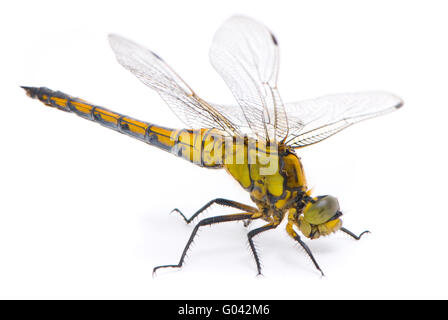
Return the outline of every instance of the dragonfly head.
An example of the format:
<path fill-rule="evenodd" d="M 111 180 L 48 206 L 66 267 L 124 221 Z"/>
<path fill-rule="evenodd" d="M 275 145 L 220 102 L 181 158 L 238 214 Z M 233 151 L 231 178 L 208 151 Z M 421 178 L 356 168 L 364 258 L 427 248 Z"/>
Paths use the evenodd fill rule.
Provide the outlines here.
<path fill-rule="evenodd" d="M 342 221 L 340 218 L 342 214 L 337 198 L 329 195 L 325 195 L 312 198 L 309 199 L 303 210 L 303 215 L 300 215 L 297 222 L 297 225 L 301 232 L 308 238 L 315 239 L 319 237 L 328 235 L 340 229 L 342 225 Z"/>

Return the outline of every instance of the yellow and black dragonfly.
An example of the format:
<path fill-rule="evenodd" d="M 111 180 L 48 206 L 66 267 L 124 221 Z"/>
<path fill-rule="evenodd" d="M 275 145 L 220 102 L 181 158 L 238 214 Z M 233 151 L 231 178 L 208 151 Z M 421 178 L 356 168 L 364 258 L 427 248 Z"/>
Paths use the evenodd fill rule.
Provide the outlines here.
<path fill-rule="evenodd" d="M 331 195 L 313 196 L 308 188 L 301 162 L 296 150 L 319 142 L 358 122 L 394 111 L 402 106 L 402 100 L 394 95 L 384 92 L 367 92 L 331 95 L 295 103 L 283 103 L 277 87 L 279 60 L 278 41 L 271 31 L 260 23 L 244 16 L 234 16 L 227 20 L 216 33 L 210 51 L 211 63 L 224 80 L 237 101 L 236 105 L 224 105 L 211 103 L 202 99 L 170 66 L 155 53 L 129 40 L 117 35 L 109 35 L 109 41 L 119 63 L 131 72 L 146 85 L 156 91 L 185 125 L 186 129 L 170 129 L 129 117 L 60 92 L 43 87 L 23 87 L 29 96 L 38 99 L 46 105 L 75 114 L 174 154 L 204 168 L 224 169 L 248 192 L 255 205 L 248 205 L 221 198 L 211 200 L 189 218 L 175 209 L 188 223 L 214 204 L 238 209 L 238 213 L 206 218 L 197 223 L 185 247 L 177 264 L 159 266 L 153 269 L 182 267 L 187 252 L 199 228 L 218 223 L 241 220 L 246 224 L 259 218 L 267 222 L 263 226 L 250 230 L 247 235 L 250 247 L 254 256 L 258 274 L 262 274 L 260 261 L 252 239 L 260 233 L 277 227 L 286 216 L 286 232 L 302 246 L 318 270 L 323 273 L 308 247 L 298 234 L 297 229 L 307 238 L 316 239 L 339 230 L 358 240 L 366 231 L 358 235 L 342 227 L 341 213 L 338 200 Z"/>

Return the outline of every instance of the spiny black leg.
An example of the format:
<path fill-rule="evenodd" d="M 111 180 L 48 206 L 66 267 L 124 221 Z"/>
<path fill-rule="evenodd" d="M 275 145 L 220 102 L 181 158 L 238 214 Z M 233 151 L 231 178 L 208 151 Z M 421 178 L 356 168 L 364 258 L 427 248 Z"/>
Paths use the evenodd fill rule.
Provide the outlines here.
<path fill-rule="evenodd" d="M 244 220 L 251 219 L 253 213 L 242 213 L 238 214 L 234 214 L 221 216 L 212 217 L 201 220 L 195 227 L 182 253 L 179 263 L 175 265 L 166 265 L 158 266 L 153 269 L 153 275 L 159 268 L 165 268 L 169 267 L 174 268 L 178 268 L 182 267 L 186 254 L 198 230 L 201 226 L 210 225 L 223 222 L 234 221 Z"/>
<path fill-rule="evenodd" d="M 311 259 L 316 268 L 321 272 L 322 276 L 324 276 L 324 274 L 320 267 L 319 266 L 312 253 L 308 246 L 303 242 L 298 234 L 295 234 L 294 238 L 302 247 L 306 252 Z"/>
<path fill-rule="evenodd" d="M 345 233 L 349 235 L 353 238 L 357 240 L 360 240 L 362 236 L 363 235 L 367 233 L 369 233 L 371 232 L 367 230 L 358 235 L 358 236 L 352 232 L 347 229 L 342 227 L 340 230 Z"/>
<path fill-rule="evenodd" d="M 250 231 L 248 234 L 248 239 L 250 247 L 254 256 L 254 258 L 256 263 L 258 274 L 256 275 L 261 275 L 261 266 L 258 254 L 257 254 L 255 246 L 252 239 L 254 236 L 260 233 L 277 227 L 279 223 L 270 223 L 266 225 Z"/>
<path fill-rule="evenodd" d="M 231 200 L 229 200 L 221 198 L 217 198 L 208 202 L 189 218 L 186 218 L 184 214 L 178 209 L 176 208 L 171 211 L 174 212 L 178 212 L 183 218 L 186 222 L 188 224 L 194 220 L 198 215 L 214 204 L 217 204 L 222 206 L 226 206 L 249 212 L 253 212 L 254 213 L 258 211 L 256 208 Z M 246 222 L 245 225 L 246 227 Z"/>

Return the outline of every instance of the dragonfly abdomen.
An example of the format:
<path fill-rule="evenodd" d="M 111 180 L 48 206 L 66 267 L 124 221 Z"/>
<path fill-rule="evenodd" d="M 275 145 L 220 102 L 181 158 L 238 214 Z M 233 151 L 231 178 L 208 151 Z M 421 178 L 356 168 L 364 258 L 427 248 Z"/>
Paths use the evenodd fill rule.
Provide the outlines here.
<path fill-rule="evenodd" d="M 203 167 L 216 168 L 222 167 L 221 155 L 213 150 L 214 146 L 219 145 L 220 135 L 212 134 L 213 130 L 209 129 L 187 130 L 189 129 L 171 129 L 162 127 L 157 125 L 132 118 L 99 106 L 96 106 L 81 99 L 73 97 L 60 91 L 54 91 L 45 87 L 22 87 L 31 98 L 37 99 L 46 105 L 64 111 L 74 113 L 81 117 L 98 123 L 106 127 L 137 139 L 183 158 Z M 204 152 L 204 148 L 210 149 L 210 145 L 212 148 L 211 153 Z"/>

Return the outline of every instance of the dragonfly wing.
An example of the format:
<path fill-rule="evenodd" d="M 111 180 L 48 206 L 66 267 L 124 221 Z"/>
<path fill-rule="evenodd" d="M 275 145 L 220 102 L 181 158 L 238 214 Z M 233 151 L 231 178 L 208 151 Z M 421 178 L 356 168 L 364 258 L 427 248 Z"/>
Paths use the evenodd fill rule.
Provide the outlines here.
<path fill-rule="evenodd" d="M 168 65 L 156 54 L 132 41 L 117 35 L 109 35 L 109 42 L 114 52 L 119 63 L 132 73 L 146 85 L 152 89 L 158 92 L 168 105 L 181 121 L 191 128 L 217 128 L 230 135 L 239 134 L 238 126 L 227 119 L 227 118 L 205 101 L 201 99 L 175 71 Z"/>
<path fill-rule="evenodd" d="M 323 140 L 358 122 L 379 116 L 396 110 L 403 105 L 403 101 L 396 96 L 386 92 L 362 92 L 358 93 L 339 94 L 324 96 L 316 99 L 293 103 L 287 103 L 285 106 L 288 114 L 290 125 L 290 132 L 287 143 L 295 148 L 299 148 L 314 144 Z"/>
<path fill-rule="evenodd" d="M 211 62 L 214 67 L 224 80 L 236 99 L 240 108 L 233 113 L 239 113 L 238 118 L 244 121 L 256 137 L 274 140 L 282 140 L 288 134 L 288 123 L 284 106 L 281 100 L 277 87 L 277 83 L 279 60 L 278 43 L 274 35 L 263 25 L 249 18 L 242 16 L 236 16 L 227 20 L 216 33 L 209 53 Z"/>

